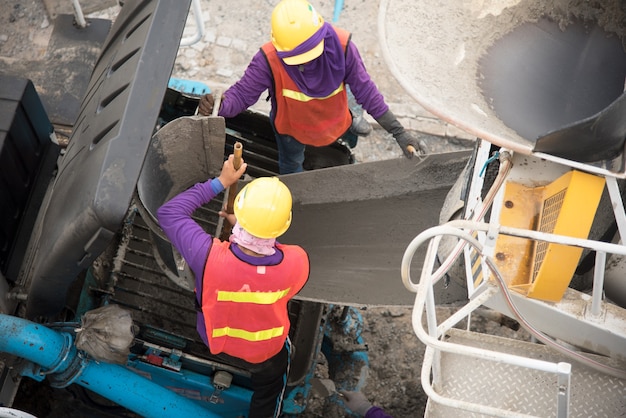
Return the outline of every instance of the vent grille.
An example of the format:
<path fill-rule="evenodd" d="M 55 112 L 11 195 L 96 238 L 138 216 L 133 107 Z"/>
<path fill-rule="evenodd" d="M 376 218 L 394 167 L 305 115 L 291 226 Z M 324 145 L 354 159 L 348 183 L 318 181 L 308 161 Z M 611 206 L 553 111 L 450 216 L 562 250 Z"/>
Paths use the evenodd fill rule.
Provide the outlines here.
<path fill-rule="evenodd" d="M 566 189 L 564 189 L 544 201 L 541 219 L 538 229 L 539 232 L 553 233 L 555 229 L 556 223 L 563 204 L 566 192 Z M 532 275 L 532 281 L 534 281 L 544 260 L 550 245 L 544 241 L 538 241 L 536 249 L 536 255 L 533 266 Z"/>

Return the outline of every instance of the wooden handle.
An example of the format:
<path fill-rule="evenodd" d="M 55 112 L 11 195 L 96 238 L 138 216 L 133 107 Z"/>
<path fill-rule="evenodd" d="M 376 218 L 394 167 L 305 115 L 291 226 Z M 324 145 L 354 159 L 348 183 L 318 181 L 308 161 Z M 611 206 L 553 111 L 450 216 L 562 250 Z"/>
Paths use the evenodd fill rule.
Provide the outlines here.
<path fill-rule="evenodd" d="M 241 167 L 242 161 L 242 156 L 243 146 L 239 141 L 234 144 L 234 151 L 233 149 L 234 158 L 233 165 L 236 171 Z M 229 191 L 227 207 L 227 213 L 231 214 L 233 213 L 234 201 L 237 191 L 238 187 L 238 183 L 234 183 L 229 187 Z"/>
<path fill-rule="evenodd" d="M 233 149 L 234 157 L 234 168 L 238 171 L 241 166 L 242 162 L 242 158 L 243 146 L 240 142 L 236 142 L 234 145 L 234 151 Z"/>
<path fill-rule="evenodd" d="M 214 103 L 212 113 L 212 115 L 210 116 L 214 117 L 218 116 L 219 109 L 221 104 L 222 97 L 222 93 L 223 94 L 221 90 L 216 90 L 214 96 Z"/>
<path fill-rule="evenodd" d="M 238 190 L 238 181 L 229 187 L 228 192 L 228 198 L 226 207 L 225 212 L 228 214 L 234 214 L 234 201 Z M 233 165 L 236 171 L 241 167 L 242 163 L 242 159 L 243 145 L 239 142 L 235 142 L 233 151 L 234 157 Z M 232 230 L 232 225 L 226 220 L 224 220 L 220 237 L 221 240 L 224 241 L 228 240 Z"/>

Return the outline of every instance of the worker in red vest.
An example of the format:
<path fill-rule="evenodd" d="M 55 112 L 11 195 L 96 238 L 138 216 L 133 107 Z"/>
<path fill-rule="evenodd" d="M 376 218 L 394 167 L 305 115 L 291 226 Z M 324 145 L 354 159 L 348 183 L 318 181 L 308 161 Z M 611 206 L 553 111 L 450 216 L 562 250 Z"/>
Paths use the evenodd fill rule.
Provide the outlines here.
<path fill-rule="evenodd" d="M 266 89 L 271 97 L 270 119 L 275 133 L 279 154 L 278 160 L 280 173 L 284 174 L 303 171 L 305 145 L 324 146 L 331 144 L 349 131 L 364 136 L 372 129 L 362 116 L 354 118 L 348 105 L 348 87 L 358 104 L 366 111 L 387 131 L 392 134 L 406 156 L 410 159 L 416 153 L 426 153 L 425 144 L 408 133 L 390 110 L 382 95 L 366 70 L 356 45 L 350 40 L 352 34 L 326 23 L 307 0 L 281 0 L 274 8 L 271 19 L 271 41 L 262 46 L 252 59 L 241 79 L 225 91 L 217 114 L 224 117 L 233 117 L 255 104 Z M 213 109 L 214 97 L 210 94 L 201 97 L 198 110 L 201 115 L 210 115 Z"/>
<path fill-rule="evenodd" d="M 292 196 L 287 186 L 275 177 L 258 178 L 247 184 L 237 195 L 234 202 L 234 216 L 220 212 L 233 226 L 229 241 L 223 242 L 207 233 L 192 217 L 194 211 L 210 201 L 218 194 L 236 182 L 244 173 L 247 166 L 244 162 L 237 171 L 234 167 L 231 154 L 217 178 L 195 185 L 179 194 L 160 207 L 157 212 L 159 224 L 174 247 L 181 253 L 196 276 L 195 293 L 198 313 L 197 330 L 212 353 L 250 371 L 253 394 L 248 417 L 272 417 L 280 414 L 287 377 L 290 356 L 288 303 L 304 286 L 309 276 L 309 258 L 300 246 L 279 244 L 276 239 L 290 227 L 292 216 Z"/>

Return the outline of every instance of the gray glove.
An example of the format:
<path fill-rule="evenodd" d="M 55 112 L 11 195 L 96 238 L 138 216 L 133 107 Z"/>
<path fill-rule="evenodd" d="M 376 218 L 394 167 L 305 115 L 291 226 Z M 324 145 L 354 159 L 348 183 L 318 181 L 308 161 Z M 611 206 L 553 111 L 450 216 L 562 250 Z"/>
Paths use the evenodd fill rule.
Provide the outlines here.
<path fill-rule="evenodd" d="M 347 408 L 348 408 L 355 413 L 364 416 L 367 412 L 372 406 L 372 405 L 365 396 L 362 392 L 356 391 L 346 391 L 342 390 L 338 391 L 344 396 L 344 402 Z"/>
<path fill-rule="evenodd" d="M 427 151 L 425 143 L 423 140 L 419 140 L 413 137 L 410 133 L 406 132 L 402 124 L 398 121 L 393 113 L 389 110 L 376 120 L 379 124 L 382 127 L 394 137 L 406 157 L 410 159 L 415 155 L 424 155 Z"/>
<path fill-rule="evenodd" d="M 200 115 L 209 116 L 212 114 L 214 106 L 215 99 L 213 95 L 211 94 L 204 94 L 200 99 L 198 107 L 198 112 Z"/>

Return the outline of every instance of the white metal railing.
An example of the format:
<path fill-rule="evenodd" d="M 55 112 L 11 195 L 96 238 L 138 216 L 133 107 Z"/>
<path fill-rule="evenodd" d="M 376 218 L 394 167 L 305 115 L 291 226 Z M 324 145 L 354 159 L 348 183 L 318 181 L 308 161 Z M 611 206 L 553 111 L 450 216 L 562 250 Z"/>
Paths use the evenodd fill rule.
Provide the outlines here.
<path fill-rule="evenodd" d="M 558 417 L 568 417 L 569 406 L 571 365 L 563 362 L 555 363 L 441 341 L 440 337 L 446 332 L 499 292 L 502 292 L 515 317 L 532 335 L 545 344 L 599 371 L 621 378 L 626 378 L 626 371 L 607 366 L 559 344 L 536 329 L 526 321 L 514 305 L 503 278 L 490 257 L 485 254 L 485 248 L 468 231 L 486 231 L 487 241 L 492 240 L 500 234 L 590 249 L 597 252 L 597 260 L 602 267 L 607 253 L 622 255 L 626 255 L 626 246 L 558 235 L 542 232 L 487 224 L 474 221 L 459 220 L 425 230 L 408 245 L 403 257 L 401 269 L 402 280 L 407 289 L 416 293 L 412 322 L 417 337 L 428 346 L 430 351 L 423 364 L 421 380 L 425 391 L 433 401 L 451 407 L 493 416 L 520 416 L 519 413 L 445 397 L 436 392 L 433 385 L 441 379 L 438 362 L 434 361 L 437 350 L 552 373 L 557 376 L 556 400 Z M 473 248 L 484 260 L 496 280 L 474 294 L 467 304 L 441 324 L 437 325 L 433 286 L 442 275 L 439 269 L 433 274 L 439 244 L 443 236 L 453 236 Z M 410 267 L 413 256 L 419 247 L 427 242 L 428 246 L 419 283 L 412 282 L 410 274 Z M 596 276 L 594 283 L 599 289 L 594 288 L 591 303 L 593 312 L 602 301 L 596 296 L 602 293 L 602 279 Z M 422 326 L 422 318 L 425 310 L 428 332 Z M 602 268 L 597 276 L 603 277 L 604 272 Z M 431 369 L 433 376 L 432 383 L 430 377 Z"/>
<path fill-rule="evenodd" d="M 482 250 L 481 245 L 468 233 L 450 225 L 442 225 L 422 232 L 409 244 L 402 261 L 402 279 L 408 289 L 417 293 L 413 310 L 412 320 L 413 328 L 418 338 L 428 347 L 422 367 L 421 382 L 426 393 L 433 401 L 449 407 L 487 415 L 503 417 L 526 416 L 516 412 L 446 397 L 437 393 L 432 384 L 442 381 L 438 363 L 434 362 L 435 350 L 478 358 L 489 361 L 508 364 L 556 374 L 559 383 L 557 393 L 569 399 L 571 365 L 567 363 L 555 363 L 489 350 L 446 342 L 439 339 L 444 333 L 498 292 L 496 286 L 491 286 L 478 293 L 463 307 L 455 314 L 438 326 L 436 320 L 432 273 L 436 260 L 437 251 L 442 235 L 453 235 L 472 243 Z M 427 250 L 419 284 L 410 281 L 410 263 L 415 252 L 425 241 L 430 241 Z M 557 417 L 568 417 L 568 403 L 557 402 Z M 422 327 L 422 318 L 426 308 L 428 332 Z M 431 370 L 433 375 L 432 383 L 430 378 Z"/>
<path fill-rule="evenodd" d="M 194 17 L 195 23 L 195 32 L 193 35 L 182 38 L 180 42 L 180 46 L 189 46 L 194 44 L 200 41 L 204 35 L 205 30 L 202 9 L 200 4 L 200 0 L 192 0 L 191 9 Z"/>
<path fill-rule="evenodd" d="M 190 8 L 194 18 L 195 26 L 195 31 L 193 35 L 187 36 L 180 39 L 180 46 L 190 46 L 200 41 L 204 35 L 205 29 L 202 9 L 201 7 L 200 0 L 192 0 Z M 82 28 L 86 28 L 87 23 L 79 0 L 71 0 L 72 6 L 77 27 Z"/>

